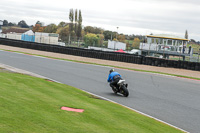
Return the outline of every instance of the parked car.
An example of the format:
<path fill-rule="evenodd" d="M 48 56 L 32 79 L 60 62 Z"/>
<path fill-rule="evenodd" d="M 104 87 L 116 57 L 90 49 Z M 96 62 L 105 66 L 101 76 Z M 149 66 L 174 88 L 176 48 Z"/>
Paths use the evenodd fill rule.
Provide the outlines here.
<path fill-rule="evenodd" d="M 141 50 L 137 49 L 133 49 L 130 51 L 126 53 L 132 54 L 141 55 Z"/>
<path fill-rule="evenodd" d="M 58 42 L 58 45 L 62 46 L 66 46 L 64 42 Z"/>

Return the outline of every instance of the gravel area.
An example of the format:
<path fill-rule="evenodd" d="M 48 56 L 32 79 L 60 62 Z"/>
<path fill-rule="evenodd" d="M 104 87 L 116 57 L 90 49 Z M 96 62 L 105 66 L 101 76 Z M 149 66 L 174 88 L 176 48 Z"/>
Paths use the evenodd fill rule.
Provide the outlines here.
<path fill-rule="evenodd" d="M 9 50 L 24 52 L 34 54 L 47 56 L 52 57 L 68 59 L 73 60 L 89 62 L 94 63 L 109 65 L 117 66 L 122 67 L 137 69 L 144 70 L 160 72 L 172 74 L 187 76 L 191 77 L 200 78 L 200 73 L 199 71 L 195 71 L 182 69 L 173 68 L 159 67 L 153 66 L 143 65 L 128 63 L 113 61 L 105 60 L 90 58 L 83 57 L 70 55 L 63 54 L 50 52 L 35 50 L 28 49 L 15 47 L 8 46 L 2 45 L 0 45 L 0 49 Z"/>

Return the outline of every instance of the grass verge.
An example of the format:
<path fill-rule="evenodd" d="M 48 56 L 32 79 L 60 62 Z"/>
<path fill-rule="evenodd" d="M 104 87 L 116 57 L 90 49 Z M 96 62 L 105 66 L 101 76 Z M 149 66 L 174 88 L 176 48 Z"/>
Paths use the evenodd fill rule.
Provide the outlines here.
<path fill-rule="evenodd" d="M 28 133 L 37 132 L 48 133 L 46 132 L 62 133 L 71 132 L 69 133 L 81 132 L 85 132 L 104 133 L 109 132 L 122 133 L 135 132 L 140 133 L 171 132 L 175 133 L 181 131 L 159 122 L 155 120 L 142 115 L 116 104 L 107 101 L 94 98 L 90 95 L 80 90 L 70 86 L 53 82 L 50 82 L 46 80 L 17 73 L 10 73 L 6 72 L 0 72 L 1 85 L 0 86 L 0 132 L 6 133 L 11 132 L 23 132 Z M 82 113 L 64 111 L 60 109 L 63 106 L 84 109 L 86 110 Z"/>
<path fill-rule="evenodd" d="M 153 73 L 167 75 L 174 76 L 178 77 L 191 79 L 200 80 L 200 78 L 193 77 L 180 75 L 166 73 L 160 72 L 152 71 L 137 69 L 122 67 L 111 65 L 109 65 L 94 63 L 82 61 L 73 60 L 60 58 L 53 57 L 41 55 L 28 53 L 24 52 L 10 50 L 0 49 L 1 50 L 12 52 L 27 54 L 32 55 L 43 57 L 54 59 L 69 61 L 80 63 L 89 64 L 97 65 L 102 66 L 107 66 L 115 68 L 125 69 L 134 71 L 143 72 Z"/>

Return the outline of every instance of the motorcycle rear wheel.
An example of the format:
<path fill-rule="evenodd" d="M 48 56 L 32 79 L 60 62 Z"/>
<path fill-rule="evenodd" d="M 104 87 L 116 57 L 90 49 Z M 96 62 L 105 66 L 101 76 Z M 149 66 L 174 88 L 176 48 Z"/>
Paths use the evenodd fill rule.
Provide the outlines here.
<path fill-rule="evenodd" d="M 129 93 L 127 87 L 126 89 L 125 85 L 122 86 L 123 93 L 122 94 L 126 97 L 128 97 Z"/>

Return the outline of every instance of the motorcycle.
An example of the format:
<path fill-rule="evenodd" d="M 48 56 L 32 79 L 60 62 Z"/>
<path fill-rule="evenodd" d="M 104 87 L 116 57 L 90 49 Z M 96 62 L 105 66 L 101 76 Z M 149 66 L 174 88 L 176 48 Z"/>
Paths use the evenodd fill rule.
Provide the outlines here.
<path fill-rule="evenodd" d="M 128 84 L 125 83 L 125 80 L 121 79 L 118 81 L 118 82 L 116 87 L 112 88 L 112 89 L 115 94 L 120 93 L 126 97 L 128 97 L 129 93 L 128 88 L 127 90 Z"/>

